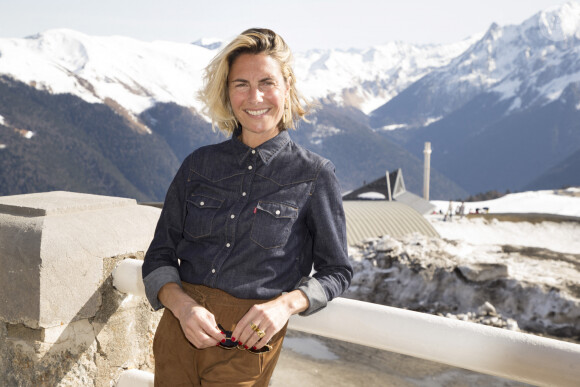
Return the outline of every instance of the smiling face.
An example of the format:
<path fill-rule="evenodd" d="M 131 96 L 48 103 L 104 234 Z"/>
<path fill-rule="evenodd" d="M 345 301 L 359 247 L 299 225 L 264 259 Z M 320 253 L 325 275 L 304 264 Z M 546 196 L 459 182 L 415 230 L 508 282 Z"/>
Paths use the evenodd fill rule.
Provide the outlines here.
<path fill-rule="evenodd" d="M 267 54 L 242 54 L 232 63 L 229 74 L 228 81 L 229 96 L 232 109 L 235 116 L 242 126 L 242 142 L 253 148 L 276 136 L 279 132 L 278 125 L 284 112 L 285 101 L 289 92 L 289 82 L 285 81 L 278 62 Z"/>

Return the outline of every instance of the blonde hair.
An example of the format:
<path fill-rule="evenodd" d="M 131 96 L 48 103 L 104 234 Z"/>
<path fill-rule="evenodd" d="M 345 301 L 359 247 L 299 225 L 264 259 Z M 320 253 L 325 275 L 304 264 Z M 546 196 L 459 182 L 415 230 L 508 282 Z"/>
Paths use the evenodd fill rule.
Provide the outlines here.
<path fill-rule="evenodd" d="M 232 110 L 229 98 L 228 85 L 228 78 L 230 69 L 235 60 L 242 54 L 266 54 L 278 62 L 284 79 L 289 85 L 289 93 L 285 103 L 283 115 L 278 125 L 279 130 L 295 129 L 298 121 L 305 118 L 312 105 L 304 100 L 296 88 L 296 81 L 292 67 L 293 56 L 290 49 L 282 38 L 271 30 L 267 29 L 252 28 L 245 31 L 239 35 L 215 56 L 205 70 L 204 87 L 199 93 L 199 98 L 205 105 L 204 113 L 212 119 L 212 128 L 218 127 L 222 131 L 231 135 L 239 124 Z"/>

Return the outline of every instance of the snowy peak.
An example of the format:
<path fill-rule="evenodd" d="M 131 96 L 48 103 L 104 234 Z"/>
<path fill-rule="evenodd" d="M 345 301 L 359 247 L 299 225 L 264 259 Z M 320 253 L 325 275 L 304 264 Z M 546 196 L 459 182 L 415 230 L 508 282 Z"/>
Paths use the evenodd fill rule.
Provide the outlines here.
<path fill-rule="evenodd" d="M 192 44 L 211 50 L 216 50 L 220 48 L 224 45 L 225 41 L 223 39 L 215 38 L 201 38 L 192 43 Z"/>
<path fill-rule="evenodd" d="M 104 37 L 89 36 L 72 30 L 59 29 L 49 31 L 24 39 L 0 39 L 0 74 L 8 74 L 16 79 L 54 93 L 70 93 L 92 103 L 102 103 L 108 100 L 112 100 L 129 111 L 137 114 L 159 102 L 173 102 L 190 107 L 199 107 L 195 96 L 197 91 L 201 86 L 201 72 L 214 54 L 211 50 L 196 45 L 157 41 L 145 42 L 120 36 Z"/>
<path fill-rule="evenodd" d="M 412 83 L 433 70 L 442 67 L 470 46 L 477 38 L 471 38 L 457 43 L 445 45 L 416 45 L 400 42 L 390 42 L 384 45 L 363 49 L 337 50 L 313 50 L 296 54 L 295 69 L 303 93 L 310 98 L 356 107 L 367 113 L 384 104 Z"/>
<path fill-rule="evenodd" d="M 573 2 L 569 2 L 559 7 L 550 8 L 541 12 L 532 18 L 531 21 L 535 22 L 539 28 L 540 33 L 546 38 L 553 41 L 561 41 L 580 38 L 580 4 Z"/>
<path fill-rule="evenodd" d="M 580 82 L 580 3 L 568 3 L 551 10 L 539 12 L 519 25 L 500 26 L 494 22 L 482 38 L 445 66 L 431 73 L 427 81 L 429 90 L 440 90 L 455 97 L 449 99 L 448 106 L 439 111 L 427 111 L 424 116 L 440 116 L 448 113 L 458 106 L 452 105 L 468 100 L 481 93 L 497 93 L 501 99 L 513 99 L 512 110 L 544 105 L 559 98 L 563 90 L 571 83 Z"/>

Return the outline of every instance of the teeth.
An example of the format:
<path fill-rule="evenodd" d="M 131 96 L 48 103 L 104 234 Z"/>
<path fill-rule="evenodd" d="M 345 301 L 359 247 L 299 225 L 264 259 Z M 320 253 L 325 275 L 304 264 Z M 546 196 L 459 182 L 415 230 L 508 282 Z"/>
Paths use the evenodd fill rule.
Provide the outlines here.
<path fill-rule="evenodd" d="M 269 110 L 267 109 L 264 109 L 260 110 L 246 110 L 247 113 L 251 115 L 256 116 L 266 113 Z"/>

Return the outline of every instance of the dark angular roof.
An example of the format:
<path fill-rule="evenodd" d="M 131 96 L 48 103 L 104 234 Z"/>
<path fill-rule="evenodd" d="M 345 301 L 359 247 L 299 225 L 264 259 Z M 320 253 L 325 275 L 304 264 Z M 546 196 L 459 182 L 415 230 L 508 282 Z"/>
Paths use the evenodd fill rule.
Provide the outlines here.
<path fill-rule="evenodd" d="M 400 202 L 408 205 L 421 214 L 426 214 L 432 211 L 436 207 L 419 196 L 407 191 L 405 187 L 402 170 L 400 168 L 395 171 L 390 173 L 387 171 L 384 177 L 381 177 L 361 187 L 350 192 L 343 196 L 343 201 L 358 200 L 383 200 Z M 377 193 L 383 195 L 385 199 L 378 199 L 372 195 Z"/>

